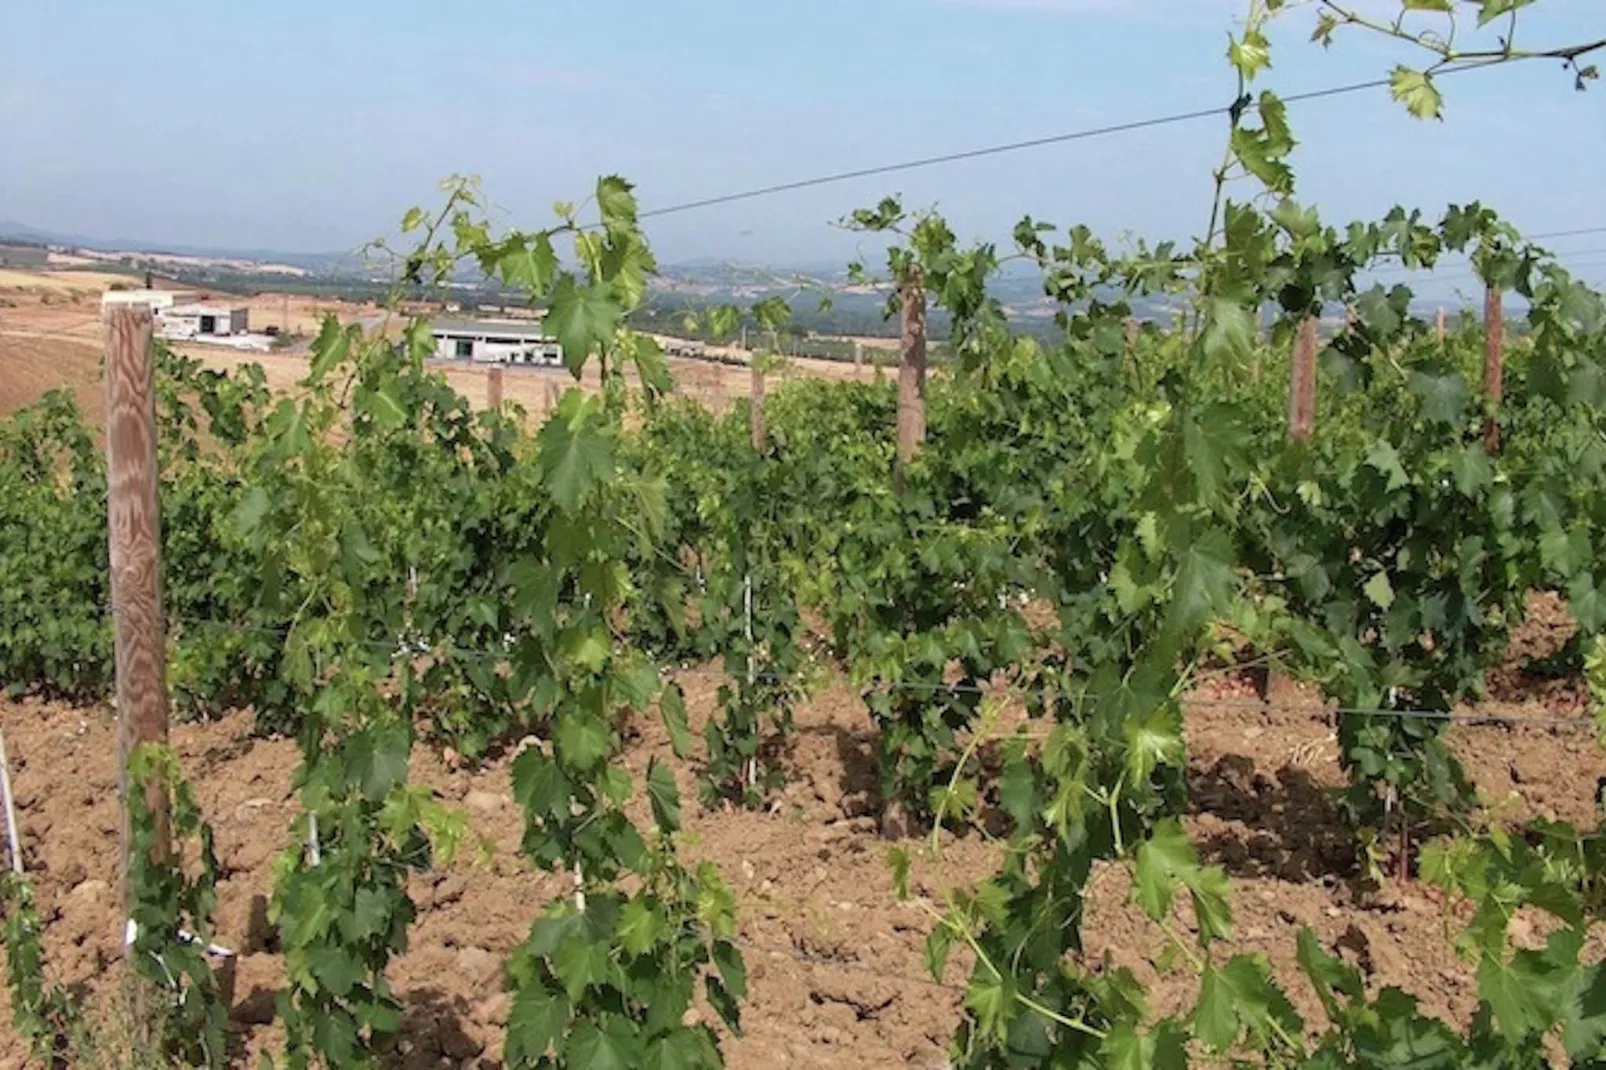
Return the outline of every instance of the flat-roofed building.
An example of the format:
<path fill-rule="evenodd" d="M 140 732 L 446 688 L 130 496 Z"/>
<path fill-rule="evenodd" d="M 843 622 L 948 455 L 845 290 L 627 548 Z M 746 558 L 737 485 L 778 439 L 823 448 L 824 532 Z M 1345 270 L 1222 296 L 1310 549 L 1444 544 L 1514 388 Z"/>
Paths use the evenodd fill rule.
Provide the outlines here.
<path fill-rule="evenodd" d="M 529 364 L 555 367 L 562 364 L 562 346 L 545 332 L 541 323 L 533 320 L 441 319 L 433 322 L 432 329 L 438 358 L 488 363 Z"/>

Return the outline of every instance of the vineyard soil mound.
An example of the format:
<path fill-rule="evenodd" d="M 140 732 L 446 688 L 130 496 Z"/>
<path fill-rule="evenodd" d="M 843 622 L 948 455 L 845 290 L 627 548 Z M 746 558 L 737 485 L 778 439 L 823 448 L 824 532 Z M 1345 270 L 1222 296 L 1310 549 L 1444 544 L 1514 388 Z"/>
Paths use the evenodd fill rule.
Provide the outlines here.
<path fill-rule="evenodd" d="M 70 391 L 80 408 L 87 412 L 98 413 L 104 406 L 100 374 L 100 349 L 92 344 L 59 338 L 11 335 L 0 328 L 0 417 L 5 417 L 23 407 L 36 403 L 51 388 L 63 388 Z"/>
<path fill-rule="evenodd" d="M 692 768 L 676 763 L 688 815 L 685 843 L 688 859 L 714 859 L 736 891 L 741 921 L 739 939 L 752 975 L 743 1036 L 725 1041 L 731 1067 L 941 1068 L 970 962 L 956 952 L 944 985 L 931 981 L 921 957 L 930 918 L 917 906 L 896 903 L 872 806 L 869 715 L 853 690 L 838 681 L 800 708 L 787 785 L 768 813 L 694 812 Z M 1295 932 L 1304 924 L 1362 968 L 1373 986 L 1400 985 L 1420 995 L 1426 1012 L 1466 1018 L 1475 1004 L 1473 973 L 1446 941 L 1444 909 L 1417 883 L 1363 895 L 1326 789 L 1341 783 L 1330 722 L 1310 711 L 1259 707 L 1247 682 L 1223 676 L 1205 690 L 1187 713 L 1194 806 L 1188 828 L 1206 855 L 1233 874 L 1237 949 L 1264 951 L 1309 1021 L 1321 1013 L 1293 962 Z M 450 867 L 413 882 L 420 915 L 392 977 L 408 1011 L 397 1067 L 497 1067 L 506 1007 L 500 965 L 562 881 L 532 872 L 516 853 L 521 830 L 504 759 L 472 771 L 450 769 L 436 753 L 419 748 L 413 774 L 468 814 L 474 831 L 496 847 L 487 860 L 468 847 Z M 38 884 L 50 974 L 82 994 L 102 990 L 118 951 L 115 740 L 110 710 L 0 699 L 30 870 Z M 252 739 L 249 716 L 235 715 L 213 724 L 175 727 L 174 740 L 215 831 L 222 865 L 217 941 L 240 952 L 232 973 L 232 1022 L 240 1067 L 280 1043 L 272 1003 L 282 975 L 266 907 L 274 858 L 285 846 L 297 804 L 289 783 L 298 758 L 292 741 Z M 1587 728 L 1540 725 L 1457 725 L 1453 742 L 1488 801 L 1512 818 L 1540 814 L 1593 823 L 1595 786 L 1606 765 Z M 1087 958 L 1129 965 L 1149 987 L 1158 1012 L 1186 1010 L 1194 985 L 1179 972 L 1159 976 L 1147 962 L 1162 938 L 1129 904 L 1122 874 L 1096 875 L 1089 909 Z M 994 872 L 997 848 L 979 835 L 946 837 L 940 869 L 912 842 L 914 893 L 937 898 L 944 884 L 966 885 Z M 1514 670 L 1493 713 L 1549 718 L 1580 715 L 1575 687 L 1524 695 Z M 624 760 L 640 778 L 651 755 L 669 753 L 657 721 L 643 717 L 631 730 Z M 720 677 L 710 669 L 682 674 L 694 720 L 708 715 Z M 0 1066 L 21 1066 L 25 1052 L 9 1029 L 0 1030 Z"/>

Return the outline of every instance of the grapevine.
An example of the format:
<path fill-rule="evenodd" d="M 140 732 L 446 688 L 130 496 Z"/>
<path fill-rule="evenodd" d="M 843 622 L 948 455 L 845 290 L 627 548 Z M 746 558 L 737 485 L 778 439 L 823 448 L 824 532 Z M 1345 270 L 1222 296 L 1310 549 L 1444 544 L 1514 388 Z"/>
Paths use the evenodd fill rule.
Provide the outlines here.
<path fill-rule="evenodd" d="M 1474 203 L 1339 226 L 1296 198 L 1295 135 L 1282 100 L 1259 86 L 1283 0 L 1251 0 L 1227 53 L 1238 95 L 1200 240 L 1114 250 L 1086 229 L 1023 219 L 1006 247 L 962 244 L 943 217 L 889 198 L 848 220 L 886 245 L 891 314 L 919 280 L 952 327 L 948 358 L 930 380 L 922 448 L 895 461 L 893 393 L 883 384 L 787 383 L 765 398 L 756 449 L 741 408 L 723 418 L 675 401 L 658 345 L 631 329 L 655 268 L 631 185 L 611 176 L 544 230 L 493 233 L 475 183 L 449 180 L 441 209 L 407 213 L 397 290 L 440 288 L 470 266 L 541 307 L 576 382 L 538 427 L 511 410 L 479 414 L 431 368 L 428 323 L 397 318 L 374 330 L 326 321 L 296 397 L 273 397 L 259 368 L 221 376 L 161 353 L 158 439 L 174 691 L 185 716 L 250 705 L 260 728 L 297 737 L 301 810 L 276 866 L 273 907 L 289 983 L 280 1000 L 290 1066 L 382 1064 L 401 1029 L 402 1005 L 386 976 L 415 919 L 407 881 L 454 856 L 467 823 L 409 777 L 417 745 L 451 747 L 454 762 L 510 752 L 524 858 L 554 889 L 505 967 L 512 1067 L 721 1066 L 748 988 L 732 892 L 714 865 L 685 863 L 679 772 L 695 743 L 673 666 L 715 659 L 729 679 L 702 734 L 701 801 L 761 806 L 776 786 L 811 657 L 804 618 L 824 620 L 826 648 L 868 707 L 888 833 L 929 825 L 934 863 L 948 834 L 996 836 L 1003 861 L 994 877 L 928 901 L 928 965 L 941 978 L 956 950 L 972 962 L 952 1053 L 959 1066 L 1440 1066 L 1539 1067 L 1553 1050 L 1593 1066 L 1606 1054 L 1601 969 L 1590 950 L 1602 912 L 1602 833 L 1545 821 L 1514 831 L 1489 822 L 1443 734 L 1454 709 L 1479 697 L 1535 589 L 1561 595 L 1578 627 L 1561 669 L 1582 669 L 1599 706 L 1606 610 L 1598 533 L 1606 523 L 1606 304 L 1487 207 Z M 1231 888 L 1186 835 L 1185 698 L 1220 638 L 1317 686 L 1331 706 L 1358 862 L 1383 863 L 1472 914 L 1453 939 L 1476 971 L 1479 1010 L 1466 1024 L 1430 1018 L 1407 992 L 1376 990 L 1306 930 L 1296 956 L 1326 1021 L 1303 1021 L 1262 956 L 1229 953 Z M 0 685 L 78 700 L 105 697 L 113 677 L 105 570 L 105 468 L 84 417 L 58 392 L 0 425 Z M 209 832 L 169 750 L 136 753 L 130 783 L 166 787 L 177 841 L 199 845 L 194 860 L 153 857 L 155 815 L 134 807 L 133 963 L 166 999 L 172 1056 L 214 1066 L 224 1058 L 224 1016 L 204 953 L 216 874 Z M 1318 39 L 1368 31 L 1429 52 L 1429 66 L 1392 72 L 1393 96 L 1419 117 L 1442 114 L 1441 77 L 1470 63 L 1560 59 L 1583 86 L 1596 45 L 1518 47 L 1519 4 L 1482 0 L 1404 3 L 1397 21 L 1321 0 Z M 1380 265 L 1422 272 L 1467 254 L 1483 286 L 1527 305 L 1526 334 L 1506 333 L 1503 395 L 1479 381 L 1486 334 L 1471 322 L 1444 340 L 1413 316 L 1411 288 L 1363 282 Z M 1156 1016 L 1133 975 L 1085 956 L 1084 912 L 1095 874 L 1114 871 L 1165 944 L 1156 964 L 1192 978 L 1188 1005 Z M 42 1061 L 64 1052 L 77 1008 L 41 975 L 40 918 L 25 881 L 6 878 L 6 945 L 16 1025 Z M 988 285 L 1013 260 L 1037 267 L 1063 335 L 1047 342 L 1018 335 Z M 1338 308 L 1349 314 L 1320 341 L 1317 432 L 1295 431 L 1285 410 L 1290 348 Z M 624 745 L 655 707 L 673 753 L 627 768 Z M 1140 298 L 1184 303 L 1180 331 L 1128 325 Z M 713 315 L 712 337 L 741 319 L 774 333 L 788 313 L 773 303 Z M 1498 49 L 1457 40 L 1456 16 L 1504 27 Z M 1512 939 L 1517 912 L 1549 914 L 1543 947 Z M 896 850 L 892 881 L 907 898 L 909 855 Z"/>

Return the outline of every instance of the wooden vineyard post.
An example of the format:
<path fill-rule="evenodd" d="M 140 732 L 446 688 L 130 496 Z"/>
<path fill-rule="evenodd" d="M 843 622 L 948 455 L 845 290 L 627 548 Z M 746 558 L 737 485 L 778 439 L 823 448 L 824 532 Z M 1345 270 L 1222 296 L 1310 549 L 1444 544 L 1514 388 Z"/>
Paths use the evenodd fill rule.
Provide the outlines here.
<path fill-rule="evenodd" d="M 1497 414 L 1503 395 L 1503 343 L 1504 337 L 1502 292 L 1491 284 L 1486 290 L 1484 316 L 1485 343 L 1484 366 L 1484 393 L 1491 410 L 1486 418 L 1484 432 L 1485 451 L 1492 454 L 1499 451 L 1500 433 Z"/>
<path fill-rule="evenodd" d="M 1307 316 L 1300 324 L 1291 365 L 1288 420 L 1288 436 L 1291 441 L 1308 442 L 1313 434 L 1316 414 L 1316 383 L 1317 321 L 1314 316 Z"/>
<path fill-rule="evenodd" d="M 1290 371 L 1288 422 L 1288 439 L 1292 442 L 1309 442 L 1313 434 L 1316 410 L 1316 360 L 1318 344 L 1317 332 L 1318 320 L 1313 316 L 1306 316 L 1299 324 Z M 1268 666 L 1262 696 L 1264 701 L 1270 706 L 1287 706 L 1294 694 L 1293 681 L 1274 665 Z"/>
<path fill-rule="evenodd" d="M 863 347 L 861 342 L 856 340 L 852 343 L 853 351 L 853 363 L 855 370 L 855 378 L 857 378 L 863 362 Z"/>
<path fill-rule="evenodd" d="M 1261 304 L 1256 312 L 1255 343 L 1250 369 L 1252 381 L 1258 383 L 1262 377 L 1262 360 L 1261 349 L 1269 335 L 1267 320 L 1267 313 L 1265 305 Z"/>
<path fill-rule="evenodd" d="M 754 451 L 761 454 L 765 451 L 766 435 L 764 407 L 765 387 L 764 375 L 755 358 L 750 364 L 750 403 L 749 416 L 751 441 Z"/>
<path fill-rule="evenodd" d="M 926 434 L 925 409 L 925 385 L 927 354 L 926 325 L 926 301 L 921 270 L 918 265 L 911 265 L 901 288 L 901 356 L 898 403 L 898 457 L 901 464 L 912 460 Z"/>
<path fill-rule="evenodd" d="M 168 732 L 164 631 L 162 610 L 152 320 L 148 307 L 113 307 L 109 318 L 106 359 L 108 523 L 111 597 L 115 634 L 115 693 L 121 814 L 120 879 L 125 912 L 129 897 L 128 876 L 131 835 L 127 769 L 130 756 L 143 743 L 166 743 Z M 165 798 L 160 784 L 151 783 L 146 803 L 159 822 L 156 849 L 164 855 L 168 851 Z"/>
<path fill-rule="evenodd" d="M 504 387 L 503 378 L 504 370 L 499 364 L 489 369 L 487 377 L 487 407 L 492 410 L 499 410 L 502 406 Z"/>
<path fill-rule="evenodd" d="M 1135 317 L 1128 317 L 1125 322 L 1125 355 L 1128 361 L 1134 360 L 1136 356 L 1137 345 L 1141 329 L 1140 321 Z"/>
<path fill-rule="evenodd" d="M 1435 334 L 1437 342 L 1441 347 L 1445 344 L 1447 336 L 1447 315 L 1443 306 L 1436 308 L 1435 323 Z"/>
<path fill-rule="evenodd" d="M 558 383 L 553 382 L 549 382 L 547 386 L 546 393 L 547 409 L 549 413 L 557 409 L 562 397 L 562 390 Z"/>

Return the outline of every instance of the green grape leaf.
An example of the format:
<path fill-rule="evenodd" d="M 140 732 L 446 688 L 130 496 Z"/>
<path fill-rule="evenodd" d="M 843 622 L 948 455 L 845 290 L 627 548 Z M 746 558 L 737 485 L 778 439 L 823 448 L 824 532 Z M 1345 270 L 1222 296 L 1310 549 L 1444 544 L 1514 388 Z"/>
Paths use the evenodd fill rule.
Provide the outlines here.
<path fill-rule="evenodd" d="M 1390 81 L 1390 93 L 1395 100 L 1403 104 L 1412 115 L 1420 119 L 1441 119 L 1443 114 L 1443 97 L 1429 74 L 1401 65 L 1392 70 Z"/>
<path fill-rule="evenodd" d="M 567 512 L 574 512 L 591 491 L 611 477 L 615 465 L 612 438 L 597 428 L 581 409 L 579 419 L 554 418 L 549 420 L 539 433 L 540 461 L 543 482 L 560 508 Z M 563 417 L 566 404 L 559 409 L 558 417 Z"/>
<path fill-rule="evenodd" d="M 1535 0 L 1475 0 L 1480 6 L 1477 26 L 1482 27 L 1495 20 L 1531 4 Z"/>
<path fill-rule="evenodd" d="M 736 1000 L 744 999 L 747 992 L 747 972 L 745 964 L 740 953 L 732 943 L 727 940 L 720 940 L 715 942 L 713 949 L 713 961 L 726 987 Z"/>
<path fill-rule="evenodd" d="M 397 387 L 395 381 L 389 381 L 367 396 L 363 404 L 364 411 L 381 427 L 389 432 L 397 430 L 407 423 L 407 414 L 397 394 Z"/>
<path fill-rule="evenodd" d="M 557 945 L 548 959 L 554 976 L 563 984 L 571 1001 L 578 1001 L 588 987 L 606 982 L 613 967 L 608 946 L 599 940 L 594 940 L 582 927 L 581 931 L 575 931 Z"/>
<path fill-rule="evenodd" d="M 641 1047 L 638 1027 L 631 1021 L 618 1015 L 609 1014 L 576 1019 L 567 1039 L 564 1065 L 571 1070 L 636 1070 L 641 1061 Z"/>
<path fill-rule="evenodd" d="M 907 901 L 909 897 L 910 858 L 904 849 L 894 846 L 887 850 L 887 863 L 891 871 L 896 899 L 901 903 Z"/>
<path fill-rule="evenodd" d="M 554 733 L 554 740 L 558 755 L 568 765 L 582 771 L 594 769 L 608 752 L 611 734 L 608 725 L 599 717 L 584 712 L 568 711 L 558 715 Z"/>
<path fill-rule="evenodd" d="M 647 1048 L 644 1064 L 645 1070 L 704 1070 L 721 1064 L 717 1052 L 713 1050 L 706 1033 L 687 1029 L 677 1029 L 651 1041 Z"/>
<path fill-rule="evenodd" d="M 309 947 L 306 951 L 307 966 L 319 985 L 336 998 L 346 998 L 361 979 L 363 972 L 361 962 L 345 949 L 326 944 Z"/>
<path fill-rule="evenodd" d="M 504 282 L 509 286 L 535 295 L 544 294 L 556 275 L 559 264 L 550 236 L 540 232 L 527 241 L 521 242 L 500 257 L 497 264 Z"/>
<path fill-rule="evenodd" d="M 1469 498 L 1475 498 L 1478 493 L 1493 482 L 1495 473 L 1486 451 L 1479 444 L 1467 444 L 1452 453 L 1449 459 L 1450 470 L 1458 492 Z"/>
<path fill-rule="evenodd" d="M 680 805 L 678 793 L 672 772 L 655 757 L 649 762 L 646 783 L 654 821 L 660 830 L 666 833 L 677 832 L 680 827 Z"/>
<path fill-rule="evenodd" d="M 1189 1065 L 1186 1046 L 1187 1034 L 1177 1023 L 1168 1018 L 1157 1023 L 1151 1033 L 1139 1034 L 1131 1021 L 1121 1021 L 1109 1030 L 1101 1045 L 1105 1065 L 1111 1070 L 1185 1070 Z"/>
<path fill-rule="evenodd" d="M 1583 1065 L 1597 1057 L 1606 1041 L 1606 965 L 1597 962 L 1581 970 L 1568 1001 L 1564 1021 L 1563 1039 L 1568 1052 L 1576 1065 Z"/>
<path fill-rule="evenodd" d="M 544 327 L 560 342 L 565 365 L 578 378 L 590 354 L 601 348 L 612 336 L 623 312 L 614 300 L 612 289 L 604 283 L 581 288 L 572 275 L 564 275 L 554 287 Z"/>
<path fill-rule="evenodd" d="M 1587 525 L 1578 525 L 1569 530 L 1558 527 L 1552 527 L 1542 530 L 1538 543 L 1541 561 L 1545 568 L 1564 578 L 1569 578 L 1585 570 L 1593 560 L 1590 536 Z"/>
<path fill-rule="evenodd" d="M 360 780 L 362 790 L 366 798 L 376 802 L 382 800 L 406 780 L 409 763 L 410 739 L 405 725 L 393 724 L 372 727 L 353 737 L 350 742 L 350 760 L 352 768 Z"/>
<path fill-rule="evenodd" d="M 558 763 L 545 756 L 539 748 L 530 747 L 518 755 L 513 764 L 512 781 L 515 797 L 521 808 L 544 819 L 566 810 L 572 788 Z"/>
<path fill-rule="evenodd" d="M 1386 490 L 1391 492 L 1410 485 L 1410 479 L 1403 466 L 1399 455 L 1393 444 L 1384 439 L 1377 439 L 1366 456 L 1366 464 L 1387 477 Z"/>
<path fill-rule="evenodd" d="M 629 901 L 622 907 L 617 933 L 622 946 L 630 955 L 639 956 L 646 954 L 657 942 L 663 931 L 663 921 L 658 911 L 649 900 L 639 897 Z"/>
<path fill-rule="evenodd" d="M 1250 30 L 1240 39 L 1233 39 L 1229 46 L 1228 54 L 1229 62 L 1248 80 L 1252 80 L 1262 70 L 1271 66 L 1269 41 L 1259 30 Z"/>
<path fill-rule="evenodd" d="M 1168 703 L 1154 708 L 1144 715 L 1127 719 L 1123 730 L 1127 747 L 1126 761 L 1127 783 L 1134 785 L 1146 784 L 1158 766 L 1181 766 L 1184 756 L 1184 744 L 1181 732 L 1181 711 L 1172 704 Z"/>
<path fill-rule="evenodd" d="M 337 318 L 327 314 L 322 321 L 319 332 L 311 346 L 312 358 L 307 377 L 308 382 L 317 384 L 334 368 L 348 357 L 352 334 L 341 327 Z"/>
<path fill-rule="evenodd" d="M 266 490 L 259 486 L 254 486 L 249 490 L 231 515 L 231 528 L 239 537 L 248 538 L 254 534 L 271 507 L 271 500 Z"/>
<path fill-rule="evenodd" d="M 1230 606 L 1234 589 L 1235 561 L 1230 538 L 1222 530 L 1210 530 L 1189 543 L 1182 555 L 1182 562 L 1177 574 L 1167 623 L 1170 633 L 1180 636 L 1190 635 L 1214 615 L 1225 612 Z"/>
<path fill-rule="evenodd" d="M 1420 400 L 1423 414 L 1427 419 L 1457 426 L 1464 421 L 1470 395 L 1465 380 L 1458 372 L 1437 375 L 1415 372 L 1410 376 L 1409 387 Z"/>
<path fill-rule="evenodd" d="M 1224 967 L 1206 966 L 1201 977 L 1200 995 L 1194 1011 L 1194 1026 L 1199 1039 L 1217 1051 L 1227 1051 L 1235 1045 L 1241 1033 L 1247 1029 L 1261 1047 L 1279 1036 L 1297 1037 L 1303 1031 L 1303 1024 L 1287 997 L 1271 980 L 1269 965 L 1263 956 L 1240 955 L 1233 957 Z"/>
<path fill-rule="evenodd" d="M 1343 1006 L 1336 997 L 1341 996 L 1350 1001 L 1358 1000 L 1364 997 L 1364 986 L 1359 974 L 1339 959 L 1327 953 L 1321 946 L 1314 932 L 1307 927 L 1302 927 L 1297 938 L 1296 959 L 1314 988 L 1330 1020 L 1337 1024 L 1342 1024 Z"/>
<path fill-rule="evenodd" d="M 1253 359 L 1256 322 L 1250 310 L 1231 300 L 1214 298 L 1207 305 L 1202 341 L 1202 347 L 1205 358 L 1219 367 L 1244 368 L 1249 366 Z"/>
<path fill-rule="evenodd" d="M 705 990 L 709 1003 L 727 1026 L 734 1034 L 740 1035 L 740 1008 L 738 1002 L 718 977 L 710 975 L 704 978 Z"/>
<path fill-rule="evenodd" d="M 1012 975 L 993 976 L 980 973 L 973 976 L 964 996 L 963 1003 L 976 1016 L 978 1033 L 1001 1041 L 1007 1036 L 1010 1020 L 1015 1009 L 1016 984 Z"/>
<path fill-rule="evenodd" d="M 946 921 L 934 928 L 927 937 L 923 951 L 925 963 L 928 970 L 936 980 L 942 981 L 947 961 L 957 936 L 953 927 Z"/>
<path fill-rule="evenodd" d="M 1007 761 L 999 778 L 998 792 L 1000 804 L 1019 828 L 1025 829 L 1030 827 L 1041 807 L 1041 802 L 1036 780 L 1030 762 L 1023 756 Z"/>
<path fill-rule="evenodd" d="M 1372 576 L 1363 587 L 1364 594 L 1379 608 L 1386 611 L 1392 606 L 1395 600 L 1395 593 L 1387 573 L 1383 571 L 1379 571 Z"/>
<path fill-rule="evenodd" d="M 1567 585 L 1568 608 L 1580 628 L 1587 633 L 1594 633 L 1606 629 L 1606 596 L 1590 572 L 1580 571 L 1573 576 Z"/>
<path fill-rule="evenodd" d="M 1489 1006 L 1502 1032 L 1510 1039 L 1517 1040 L 1546 1027 L 1548 1015 L 1544 1007 L 1540 1006 L 1528 988 L 1528 980 L 1493 953 L 1481 955 L 1477 975 L 1478 994 Z"/>
<path fill-rule="evenodd" d="M 509 1011 L 505 1055 L 508 1064 L 514 1066 L 533 1066 L 564 1033 L 569 1017 L 569 1003 L 561 994 L 551 993 L 533 985 L 527 985 L 517 991 Z"/>
<path fill-rule="evenodd" d="M 1225 874 L 1217 867 L 1201 867 L 1193 845 L 1177 819 L 1166 819 L 1156 826 L 1151 836 L 1138 847 L 1135 873 L 1135 889 L 1139 905 L 1154 920 L 1168 918 L 1176 892 L 1186 887 L 1192 895 L 1200 931 L 1200 943 L 1206 943 L 1229 934 L 1232 914 L 1227 899 L 1229 889 Z"/>
<path fill-rule="evenodd" d="M 668 734 L 673 754 L 680 759 L 684 759 L 690 754 L 693 738 L 689 728 L 684 701 L 684 693 L 678 682 L 664 686 L 659 699 L 659 713 Z"/>
<path fill-rule="evenodd" d="M 596 187 L 596 197 L 597 205 L 605 225 L 612 227 L 621 226 L 633 226 L 638 220 L 637 202 L 632 184 L 617 174 L 599 177 Z"/>

